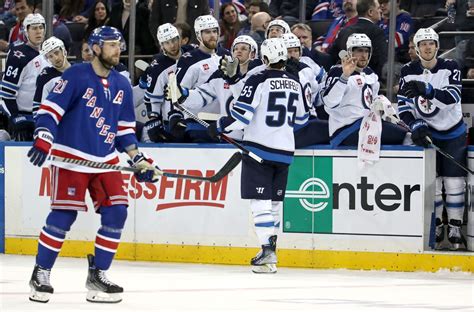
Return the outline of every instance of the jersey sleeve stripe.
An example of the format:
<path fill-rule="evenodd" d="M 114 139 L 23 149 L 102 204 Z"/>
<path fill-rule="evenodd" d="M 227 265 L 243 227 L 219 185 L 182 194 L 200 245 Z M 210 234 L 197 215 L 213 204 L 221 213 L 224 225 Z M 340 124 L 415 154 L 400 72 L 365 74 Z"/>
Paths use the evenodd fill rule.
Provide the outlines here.
<path fill-rule="evenodd" d="M 135 134 L 134 128 L 126 128 L 122 129 L 119 129 L 117 132 L 117 136 L 123 136 L 129 134 Z"/>
<path fill-rule="evenodd" d="M 0 81 L 0 85 L 3 87 L 4 87 L 14 90 L 19 90 L 19 86 L 16 84 L 3 80 L 4 81 Z"/>
<path fill-rule="evenodd" d="M 397 95 L 398 100 L 401 101 L 407 102 L 413 104 L 414 104 L 414 99 L 411 99 L 401 95 Z"/>
<path fill-rule="evenodd" d="M 232 110 L 231 113 L 230 111 L 232 117 L 237 120 L 245 124 L 245 125 L 249 125 L 250 121 L 248 120 L 244 117 L 236 112 Z"/>
<path fill-rule="evenodd" d="M 234 105 L 235 107 L 240 108 L 246 111 L 248 111 L 252 113 L 255 113 L 255 109 L 250 105 L 240 102 L 236 102 Z"/>
<path fill-rule="evenodd" d="M 136 124 L 136 122 L 135 121 L 131 121 L 133 122 L 120 120 L 118 122 L 118 128 L 120 129 L 127 128 L 125 127 L 130 128 L 135 128 Z"/>
<path fill-rule="evenodd" d="M 159 96 L 161 95 L 154 95 L 151 93 L 147 91 L 146 90 L 145 94 L 148 98 L 152 99 L 156 99 L 160 100 L 164 99 L 164 96 L 163 95 Z"/>
<path fill-rule="evenodd" d="M 62 117 L 63 116 L 58 115 L 55 111 L 48 107 L 42 106 L 40 106 L 40 108 L 37 112 L 36 114 L 39 115 L 47 114 L 51 116 L 57 125 L 60 121 Z"/>
<path fill-rule="evenodd" d="M 63 108 L 62 108 L 57 104 L 47 99 L 46 99 L 42 102 L 41 106 L 49 107 L 55 111 L 58 115 L 62 117 L 63 116 L 65 112 Z"/>
<path fill-rule="evenodd" d="M 16 99 L 15 95 L 13 95 L 9 93 L 2 91 L 0 91 L 0 96 L 5 99 L 9 99 L 14 100 Z"/>

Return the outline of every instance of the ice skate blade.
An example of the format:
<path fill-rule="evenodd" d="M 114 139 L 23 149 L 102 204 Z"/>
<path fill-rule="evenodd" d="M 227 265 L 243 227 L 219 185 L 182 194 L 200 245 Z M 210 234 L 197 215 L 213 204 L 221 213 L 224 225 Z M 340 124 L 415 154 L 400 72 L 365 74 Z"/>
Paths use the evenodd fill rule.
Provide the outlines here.
<path fill-rule="evenodd" d="M 33 288 L 30 293 L 29 300 L 35 302 L 43 303 L 47 303 L 49 300 L 51 296 L 51 293 L 41 292 L 35 291 Z"/>
<path fill-rule="evenodd" d="M 86 300 L 89 302 L 96 303 L 118 303 L 122 301 L 122 299 L 120 295 L 120 293 L 105 293 L 100 291 L 94 290 L 89 290 L 87 294 Z"/>
<path fill-rule="evenodd" d="M 466 250 L 466 246 L 465 248 L 464 244 L 460 243 L 450 243 L 449 248 L 449 250 L 454 251 L 461 251 Z"/>
<path fill-rule="evenodd" d="M 252 272 L 258 274 L 273 274 L 277 272 L 277 268 L 275 264 L 264 264 L 262 265 L 256 265 L 252 266 Z"/>

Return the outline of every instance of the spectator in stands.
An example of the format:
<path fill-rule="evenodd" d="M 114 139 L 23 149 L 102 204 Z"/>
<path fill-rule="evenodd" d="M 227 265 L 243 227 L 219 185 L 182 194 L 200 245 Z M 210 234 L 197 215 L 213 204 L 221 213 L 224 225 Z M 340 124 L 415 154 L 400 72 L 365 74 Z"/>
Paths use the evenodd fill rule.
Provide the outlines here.
<path fill-rule="evenodd" d="M 408 50 L 408 44 L 410 35 L 413 33 L 413 21 L 410 14 L 405 11 L 400 9 L 400 0 L 396 0 L 396 30 L 395 37 L 396 59 L 399 62 L 405 63 L 409 61 Z M 388 41 L 389 37 L 389 18 L 390 14 L 391 0 L 380 0 L 380 5 L 382 13 L 382 18 L 380 22 L 380 26 L 384 31 L 385 36 Z"/>
<path fill-rule="evenodd" d="M 87 39 L 94 29 L 105 25 L 108 21 L 110 13 L 109 9 L 108 9 L 106 0 L 96 0 L 95 4 L 90 10 L 88 16 L 88 22 L 85 30 L 84 39 Z"/>
<path fill-rule="evenodd" d="M 236 8 L 233 3 L 229 2 L 223 4 L 220 9 L 220 15 L 221 19 L 219 21 L 220 26 L 221 34 L 220 42 L 223 47 L 229 50 L 240 29 L 240 23 L 238 13 Z"/>
<path fill-rule="evenodd" d="M 272 19 L 270 15 L 268 13 L 264 12 L 260 12 L 253 15 L 251 22 L 251 31 L 247 34 L 250 36 L 255 40 L 260 50 L 260 48 L 261 43 L 265 40 L 265 31 Z"/>
<path fill-rule="evenodd" d="M 239 36 L 242 35 L 248 35 L 251 29 L 251 20 L 253 16 L 257 13 L 262 12 L 269 12 L 269 9 L 268 4 L 260 0 L 254 0 L 248 4 L 247 10 L 248 14 L 248 18 L 244 21 L 241 22 L 241 29 L 238 34 Z"/>
<path fill-rule="evenodd" d="M 339 59 L 338 55 L 340 51 L 346 49 L 347 38 L 354 33 L 362 33 L 367 35 L 371 41 L 373 50 L 369 65 L 372 70 L 381 78 L 382 67 L 387 62 L 387 42 L 383 30 L 378 26 L 381 16 L 380 6 L 378 0 L 358 0 L 357 4 L 358 20 L 356 24 L 347 27 L 341 30 L 333 46 L 328 50 L 333 59 L 333 63 L 336 63 Z"/>
<path fill-rule="evenodd" d="M 185 22 L 190 25 L 194 25 L 194 22 L 198 16 L 209 14 L 210 10 L 208 0 L 154 0 L 152 5 L 151 16 L 150 14 L 149 25 L 151 34 L 156 34 L 157 32 L 158 26 L 166 23 L 170 23 L 172 24 Z M 194 32 L 193 31 L 191 43 L 197 43 Z M 157 46 L 160 45 L 154 35 L 153 37 Z"/>
<path fill-rule="evenodd" d="M 327 52 L 334 42 L 340 30 L 356 23 L 358 19 L 357 16 L 357 9 L 356 11 L 357 0 L 343 0 L 343 14 L 335 18 L 329 27 L 327 33 L 316 40 L 315 45 L 316 49 L 323 52 Z"/>
<path fill-rule="evenodd" d="M 315 6 L 312 12 L 311 20 L 323 20 L 334 19 L 340 17 L 343 13 L 343 0 L 320 0 Z"/>
<path fill-rule="evenodd" d="M 181 42 L 181 46 L 185 46 L 190 44 L 190 42 L 192 35 L 192 29 L 190 25 L 184 22 L 182 23 L 176 23 L 173 25 L 177 28 L 180 35 Z"/>
<path fill-rule="evenodd" d="M 4 40 L 0 40 L 0 50 L 5 52 L 9 50 L 10 45 L 21 42 L 25 43 L 27 41 L 25 36 L 25 32 L 24 28 L 22 24 L 24 19 L 28 14 L 33 13 L 34 5 L 32 0 L 15 0 L 15 13 L 17 16 L 17 21 L 13 28 L 10 31 L 8 38 L 8 43 Z"/>
<path fill-rule="evenodd" d="M 414 38 L 414 34 L 412 34 L 409 39 L 408 48 L 408 53 L 410 60 L 411 61 L 415 61 L 419 59 L 415 49 Z"/>
<path fill-rule="evenodd" d="M 332 60 L 330 56 L 313 48 L 312 41 L 312 32 L 310 27 L 306 24 L 302 23 L 298 23 L 291 27 L 291 32 L 297 36 L 303 48 L 302 54 L 302 58 L 308 57 L 312 59 L 315 63 L 324 68 L 325 71 L 329 71 L 329 70 L 332 65 Z M 307 64 L 311 64 L 308 61 Z"/>
<path fill-rule="evenodd" d="M 146 1 L 140 0 L 136 5 L 136 14 L 135 45 L 136 43 L 134 54 L 144 54 L 146 55 L 158 53 L 158 48 L 155 44 L 155 42 L 149 28 L 149 23 L 150 13 L 148 9 Z M 109 20 L 106 24 L 116 28 L 123 34 L 127 46 L 127 50 L 122 53 L 127 54 L 128 47 L 129 43 L 129 34 L 130 0 L 123 0 L 112 7 Z"/>
<path fill-rule="evenodd" d="M 59 20 L 66 22 L 75 22 L 87 24 L 87 17 L 80 15 L 84 8 L 85 0 L 61 0 L 60 3 Z"/>
<path fill-rule="evenodd" d="M 270 14 L 273 18 L 285 20 L 289 25 L 293 25 L 299 21 L 299 12 L 300 10 L 298 4 L 293 0 L 272 0 L 269 6 Z M 311 20 L 311 13 L 316 3 L 316 0 L 306 0 L 306 16 L 303 18 L 306 20 Z"/>
<path fill-rule="evenodd" d="M 438 15 L 439 9 L 443 7 L 445 0 L 401 0 L 400 7 L 409 12 L 410 12 L 411 16 L 416 17 L 430 17 Z"/>

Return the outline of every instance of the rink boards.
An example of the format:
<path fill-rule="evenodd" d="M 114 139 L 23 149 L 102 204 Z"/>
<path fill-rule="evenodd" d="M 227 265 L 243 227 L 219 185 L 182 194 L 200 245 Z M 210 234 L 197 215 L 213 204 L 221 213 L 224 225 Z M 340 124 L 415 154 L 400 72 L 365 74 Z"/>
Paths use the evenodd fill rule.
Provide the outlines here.
<path fill-rule="evenodd" d="M 381 269 L 407 271 L 437 271 L 440 267 L 474 272 L 474 260 L 471 253 L 432 253 L 429 245 L 433 205 L 435 172 L 434 151 L 411 147 L 384 147 L 379 163 L 363 167 L 359 165 L 356 150 L 334 150 L 323 148 L 299 150 L 291 168 L 284 206 L 281 233 L 278 240 L 280 266 L 289 266 L 324 268 Z M 240 199 L 240 164 L 226 179 L 214 184 L 163 178 L 157 184 L 138 184 L 130 174 L 122 173 L 129 192 L 129 214 L 117 255 L 119 259 L 237 264 L 246 264 L 258 249 L 248 201 Z M 50 173 L 48 169 L 33 167 L 25 157 L 30 145 L 13 143 L 5 146 L 1 161 L 1 204 L 5 219 L 0 221 L 5 237 L 0 240 L 5 253 L 24 254 L 35 254 L 38 234 L 49 211 Z M 156 145 L 142 148 L 165 170 L 189 174 L 213 175 L 235 151 L 228 146 L 204 145 Z M 61 254 L 65 256 L 82 256 L 93 251 L 93 243 L 100 219 L 93 211 L 80 214 L 68 235 Z"/>

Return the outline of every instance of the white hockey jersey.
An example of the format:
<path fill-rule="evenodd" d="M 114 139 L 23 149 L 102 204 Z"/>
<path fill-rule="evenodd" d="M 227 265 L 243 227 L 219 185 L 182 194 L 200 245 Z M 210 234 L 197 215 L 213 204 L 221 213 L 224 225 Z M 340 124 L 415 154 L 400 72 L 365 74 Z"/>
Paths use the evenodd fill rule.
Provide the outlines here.
<path fill-rule="evenodd" d="M 332 67 L 327 76 L 322 91 L 322 101 L 329 116 L 329 135 L 331 136 L 339 129 L 352 124 L 359 119 L 364 117 L 372 102 L 373 97 L 378 94 L 380 87 L 378 80 L 378 76 L 368 66 L 361 72 L 354 72 L 347 81 L 340 79 L 343 72 L 340 64 Z"/>
<path fill-rule="evenodd" d="M 414 98 L 408 98 L 399 93 L 397 96 L 399 113 L 401 118 L 408 124 L 414 119 L 424 119 L 433 131 L 433 137 L 441 139 L 447 139 L 459 136 L 466 129 L 462 120 L 461 97 L 461 73 L 455 61 L 438 58 L 435 67 L 430 70 L 423 67 L 420 61 L 411 62 L 402 67 L 400 81 L 399 90 L 402 90 L 404 83 L 414 80 L 430 83 L 435 90 L 435 95 L 432 101 L 421 96 Z"/>

